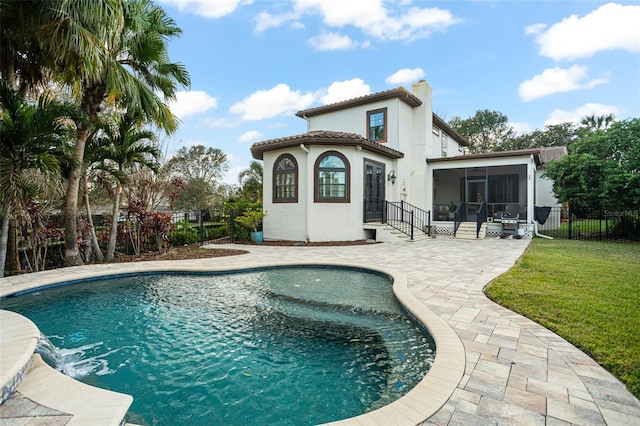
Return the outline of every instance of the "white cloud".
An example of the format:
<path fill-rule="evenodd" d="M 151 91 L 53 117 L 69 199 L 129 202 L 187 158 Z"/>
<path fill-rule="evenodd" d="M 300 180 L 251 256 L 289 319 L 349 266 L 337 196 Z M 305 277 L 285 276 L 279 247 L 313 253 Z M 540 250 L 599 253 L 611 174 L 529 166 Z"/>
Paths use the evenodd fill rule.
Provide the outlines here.
<path fill-rule="evenodd" d="M 323 51 L 338 50 L 350 50 L 358 45 L 348 36 L 332 32 L 330 33 L 323 33 L 310 39 L 309 42 L 315 50 Z"/>
<path fill-rule="evenodd" d="M 311 105 L 315 98 L 314 94 L 310 93 L 302 93 L 299 91 L 292 91 L 287 84 L 279 84 L 271 89 L 257 91 L 241 101 L 231 106 L 230 113 L 239 115 L 242 120 L 246 121 L 267 119 L 282 115 L 291 114 L 299 110 L 304 109 Z"/>
<path fill-rule="evenodd" d="M 183 118 L 198 114 L 204 113 L 210 109 L 215 109 L 218 107 L 216 98 L 209 96 L 205 91 L 178 91 L 176 94 L 176 99 L 168 102 L 167 104 L 172 112 L 179 118 Z"/>
<path fill-rule="evenodd" d="M 257 131 L 249 131 L 247 132 L 246 132 L 238 138 L 238 141 L 242 143 L 250 142 L 252 143 L 257 141 L 263 137 L 263 134 Z"/>
<path fill-rule="evenodd" d="M 401 84 L 412 83 L 421 78 L 425 76 L 424 70 L 420 68 L 416 68 L 412 69 L 405 68 L 397 71 L 385 80 L 389 84 Z"/>
<path fill-rule="evenodd" d="M 370 94 L 372 89 L 360 78 L 355 78 L 355 79 L 339 82 L 332 83 L 327 90 L 325 95 L 321 97 L 321 102 L 324 104 L 328 104 L 338 102 L 349 99 L 351 99 Z"/>
<path fill-rule="evenodd" d="M 410 7 L 408 2 L 401 2 L 396 5 L 386 3 L 382 0 L 353 1 L 337 0 L 294 0 L 292 11 L 278 15 L 264 14 L 259 15 L 255 30 L 259 32 L 269 28 L 279 26 L 291 20 L 298 20 L 307 15 L 319 15 L 326 26 L 334 28 L 341 28 L 349 26 L 359 29 L 366 35 L 382 40 L 409 40 L 427 36 L 436 31 L 441 31 L 459 22 L 449 11 L 438 8 L 428 8 Z"/>
<path fill-rule="evenodd" d="M 547 30 L 538 34 L 535 41 L 539 44 L 539 54 L 557 60 L 570 60 L 580 58 L 587 58 L 600 51 L 620 49 L 632 52 L 640 52 L 640 5 L 624 5 L 609 3 L 582 17 L 573 15 L 553 25 Z"/>
<path fill-rule="evenodd" d="M 541 24 L 536 24 L 525 27 L 525 34 L 527 35 L 536 34 L 540 34 L 543 30 L 547 28 L 546 24 L 539 23 Z"/>
<path fill-rule="evenodd" d="M 240 6 L 247 4 L 251 4 L 253 0 L 161 0 L 159 2 L 171 5 L 177 8 L 181 11 L 185 11 L 208 18 L 218 18 L 232 13 Z"/>
<path fill-rule="evenodd" d="M 256 25 L 254 28 L 254 32 L 259 33 L 273 27 L 278 27 L 290 21 L 294 21 L 291 26 L 294 28 L 304 28 L 304 25 L 301 23 L 296 21 L 297 18 L 295 14 L 290 13 L 278 15 L 274 15 L 266 12 L 261 12 L 256 17 Z"/>
<path fill-rule="evenodd" d="M 521 83 L 518 89 L 520 99 L 526 102 L 542 97 L 557 93 L 560 93 L 574 90 L 591 88 L 601 84 L 608 83 L 609 76 L 605 74 L 602 78 L 589 79 L 586 66 L 574 65 L 567 69 L 557 67 L 544 70 L 541 74 L 535 76 L 531 79 Z"/>
<path fill-rule="evenodd" d="M 517 134 L 523 134 L 528 133 L 532 131 L 531 125 L 529 123 L 525 122 L 509 122 L 508 125 L 509 125 L 515 130 Z"/>
<path fill-rule="evenodd" d="M 588 103 L 579 107 L 572 111 L 568 111 L 560 109 L 554 110 L 544 124 L 546 126 L 560 124 L 564 122 L 569 122 L 578 123 L 586 116 L 593 115 L 598 116 L 611 114 L 618 115 L 621 109 L 616 106 L 593 103 Z"/>

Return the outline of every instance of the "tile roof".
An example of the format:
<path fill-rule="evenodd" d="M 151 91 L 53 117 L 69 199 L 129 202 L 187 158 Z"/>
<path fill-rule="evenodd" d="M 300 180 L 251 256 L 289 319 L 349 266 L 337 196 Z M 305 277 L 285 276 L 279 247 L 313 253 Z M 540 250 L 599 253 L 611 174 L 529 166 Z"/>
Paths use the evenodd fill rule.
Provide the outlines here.
<path fill-rule="evenodd" d="M 310 145 L 330 145 L 353 146 L 359 146 L 364 150 L 377 153 L 390 158 L 403 158 L 404 154 L 401 152 L 371 141 L 358 134 L 334 131 L 320 130 L 322 131 L 313 131 L 301 134 L 274 139 L 254 143 L 251 148 L 252 157 L 261 161 L 265 152 L 287 148 L 296 147 L 301 144 Z"/>
<path fill-rule="evenodd" d="M 433 163 L 453 161 L 509 157 L 526 156 L 534 155 L 537 165 L 542 165 L 551 160 L 560 158 L 568 153 L 567 148 L 563 146 L 559 147 L 548 147 L 524 149 L 520 150 L 501 151 L 459 155 L 450 157 L 436 158 L 427 158 L 427 163 Z"/>
<path fill-rule="evenodd" d="M 382 100 L 397 98 L 406 103 L 410 106 L 415 107 L 422 104 L 421 100 L 403 87 L 398 87 L 396 88 L 367 95 L 317 107 L 296 112 L 296 116 L 303 118 L 311 117 L 317 115 L 362 105 Z"/>

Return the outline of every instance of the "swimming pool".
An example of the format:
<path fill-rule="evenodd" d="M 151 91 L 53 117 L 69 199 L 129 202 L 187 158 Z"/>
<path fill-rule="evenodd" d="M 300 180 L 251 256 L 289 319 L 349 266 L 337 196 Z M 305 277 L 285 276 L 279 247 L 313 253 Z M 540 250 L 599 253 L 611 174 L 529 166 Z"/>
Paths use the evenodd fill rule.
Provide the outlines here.
<path fill-rule="evenodd" d="M 433 342 L 423 329 L 406 316 L 397 303 L 388 276 L 357 269 L 316 267 L 294 268 L 262 269 L 230 274 L 160 274 L 128 276 L 73 285 L 26 295 L 2 301 L 0 307 L 19 312 L 28 317 L 62 350 L 69 371 L 86 383 L 130 394 L 135 398 L 127 421 L 140 423 L 173 424 L 180 422 L 211 424 L 315 424 L 357 415 L 399 398 L 424 377 L 435 356 Z"/>

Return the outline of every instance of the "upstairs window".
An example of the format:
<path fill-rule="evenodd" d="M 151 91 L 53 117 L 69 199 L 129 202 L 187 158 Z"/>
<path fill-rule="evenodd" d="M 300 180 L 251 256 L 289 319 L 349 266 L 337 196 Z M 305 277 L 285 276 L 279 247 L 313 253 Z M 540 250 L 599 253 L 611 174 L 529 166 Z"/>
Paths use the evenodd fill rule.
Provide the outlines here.
<path fill-rule="evenodd" d="M 367 139 L 376 142 L 387 142 L 387 108 L 382 108 L 384 109 L 375 110 L 367 112 L 367 121 L 368 125 L 367 130 Z"/>
<path fill-rule="evenodd" d="M 443 158 L 447 157 L 448 153 L 448 136 L 446 133 L 442 132 L 441 139 L 441 154 Z"/>
<path fill-rule="evenodd" d="M 284 154 L 278 157 L 274 165 L 273 182 L 273 202 L 298 202 L 298 167 L 295 158 L 289 154 Z"/>
<path fill-rule="evenodd" d="M 330 151 L 321 155 L 317 160 L 315 166 L 315 202 L 344 202 L 348 203 L 350 201 L 349 194 L 349 164 L 346 158 L 340 153 L 334 151 Z"/>

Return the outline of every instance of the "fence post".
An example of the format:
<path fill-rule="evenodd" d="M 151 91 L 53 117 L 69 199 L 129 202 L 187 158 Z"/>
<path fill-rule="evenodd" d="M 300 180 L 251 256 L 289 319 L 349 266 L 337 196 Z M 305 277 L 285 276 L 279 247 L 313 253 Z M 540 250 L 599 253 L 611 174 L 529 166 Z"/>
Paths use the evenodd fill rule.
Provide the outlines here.
<path fill-rule="evenodd" d="M 229 212 L 229 216 L 230 224 L 229 222 L 230 235 L 230 239 L 231 243 L 234 243 L 235 227 L 234 222 L 235 224 L 235 211 L 232 207 Z"/>
<path fill-rule="evenodd" d="M 569 202 L 568 211 L 568 219 L 567 223 L 568 227 L 568 239 L 571 240 L 572 238 L 572 208 L 570 203 Z"/>
<path fill-rule="evenodd" d="M 410 212 L 410 230 L 411 228 L 410 235 L 410 239 L 413 240 L 414 238 L 414 214 L 413 210 L 411 211 Z"/>
<path fill-rule="evenodd" d="M 199 226 L 200 236 L 200 245 L 201 247 L 204 243 L 204 209 L 200 209 L 199 212 L 199 220 L 200 228 Z"/>
<path fill-rule="evenodd" d="M 598 223 L 599 227 L 598 231 L 599 239 L 600 242 L 602 239 L 602 222 L 603 210 L 601 205 L 599 208 L 599 221 Z"/>

